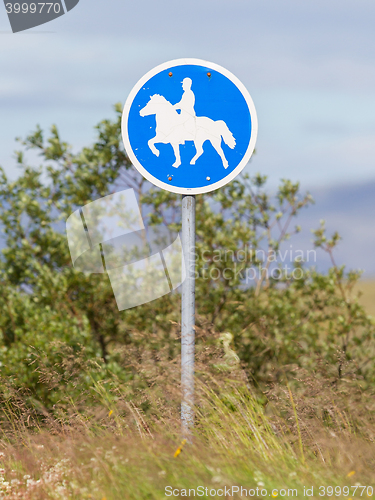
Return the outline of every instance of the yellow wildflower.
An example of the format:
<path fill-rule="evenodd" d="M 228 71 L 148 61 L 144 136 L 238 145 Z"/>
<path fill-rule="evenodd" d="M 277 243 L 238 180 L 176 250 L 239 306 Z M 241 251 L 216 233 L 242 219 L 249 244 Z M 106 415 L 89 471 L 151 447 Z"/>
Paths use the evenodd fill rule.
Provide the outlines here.
<path fill-rule="evenodd" d="M 186 444 L 187 440 L 185 439 L 183 439 L 180 445 L 177 449 L 175 453 L 174 454 L 174 458 L 176 458 L 181 452 L 184 445 Z"/>

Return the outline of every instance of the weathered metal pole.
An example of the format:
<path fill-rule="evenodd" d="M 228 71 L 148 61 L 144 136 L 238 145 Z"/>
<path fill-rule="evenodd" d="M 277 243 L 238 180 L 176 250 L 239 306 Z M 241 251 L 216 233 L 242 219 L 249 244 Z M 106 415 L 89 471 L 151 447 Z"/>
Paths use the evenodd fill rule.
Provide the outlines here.
<path fill-rule="evenodd" d="M 181 379 L 182 393 L 181 414 L 182 432 L 183 438 L 189 439 L 194 422 L 194 367 L 195 345 L 195 200 L 195 196 L 189 195 L 182 195 L 182 244 L 185 261 L 187 275 L 182 285 L 182 307 L 181 330 Z"/>

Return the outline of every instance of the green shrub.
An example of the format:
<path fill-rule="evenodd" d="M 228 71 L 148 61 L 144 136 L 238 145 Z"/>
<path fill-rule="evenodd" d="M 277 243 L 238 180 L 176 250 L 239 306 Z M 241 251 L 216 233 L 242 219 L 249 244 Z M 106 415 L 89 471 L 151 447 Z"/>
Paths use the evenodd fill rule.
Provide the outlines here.
<path fill-rule="evenodd" d="M 17 154 L 21 174 L 17 180 L 10 182 L 2 171 L 0 194 L 0 220 L 4 228 L 5 244 L 0 262 L 0 336 L 0 371 L 4 392 L 9 384 L 16 390 L 27 391 L 29 404 L 33 407 L 39 403 L 47 413 L 65 404 L 67 397 L 76 402 L 92 393 L 93 381 L 128 381 L 133 392 L 153 383 L 138 363 L 138 371 L 133 366 L 147 354 L 157 367 L 161 351 L 166 359 L 177 360 L 179 349 L 180 296 L 176 292 L 134 309 L 119 313 L 107 275 L 85 276 L 72 268 L 64 227 L 65 220 L 76 208 L 116 190 L 132 187 L 137 193 L 148 224 L 164 224 L 173 230 L 180 230 L 180 198 L 176 195 L 152 188 L 131 166 L 121 144 L 121 111 L 118 105 L 115 121 L 105 120 L 98 125 L 96 143 L 76 153 L 60 139 L 57 128 L 53 127 L 47 141 L 39 128 L 22 143 L 23 150 Z M 268 195 L 264 188 L 266 179 L 259 175 L 251 179 L 245 175 L 218 191 L 197 197 L 197 234 L 196 261 L 197 333 L 198 351 L 220 343 L 220 334 L 231 333 L 234 342 L 226 348 L 235 350 L 248 377 L 262 388 L 287 376 L 298 366 L 315 374 L 323 360 L 329 367 L 325 376 L 334 384 L 347 377 L 360 379 L 366 387 L 375 383 L 374 362 L 374 322 L 357 302 L 353 288 L 359 276 L 334 265 L 325 276 L 300 261 L 294 262 L 295 276 L 282 270 L 278 252 L 302 228 L 293 224 L 298 213 L 312 202 L 311 195 L 300 195 L 299 184 L 283 180 L 275 196 Z M 328 241 L 323 226 L 315 232 L 315 246 L 333 256 L 333 250 L 339 239 L 338 234 Z M 36 169 L 27 165 L 24 149 L 34 149 L 41 155 L 42 165 Z M 252 269 L 257 278 L 247 285 L 243 280 Z M 269 271 L 277 266 L 281 269 L 277 280 L 269 276 Z"/>

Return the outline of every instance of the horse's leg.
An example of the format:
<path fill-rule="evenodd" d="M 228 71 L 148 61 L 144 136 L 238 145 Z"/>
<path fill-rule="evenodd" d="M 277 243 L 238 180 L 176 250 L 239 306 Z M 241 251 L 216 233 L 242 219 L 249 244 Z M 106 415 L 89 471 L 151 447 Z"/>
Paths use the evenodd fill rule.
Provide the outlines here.
<path fill-rule="evenodd" d="M 190 162 L 191 165 L 195 165 L 196 161 L 203 153 L 204 152 L 203 147 L 203 141 L 200 139 L 196 139 L 196 141 L 194 142 L 196 150 L 196 154 L 195 155 Z"/>
<path fill-rule="evenodd" d="M 172 166 L 176 168 L 178 168 L 181 164 L 180 152 L 179 148 L 179 144 L 178 143 L 174 143 L 170 145 L 172 145 L 173 149 L 176 159 Z"/>
<path fill-rule="evenodd" d="M 159 142 L 157 135 L 156 136 L 148 141 L 148 145 L 151 150 L 155 156 L 156 155 L 158 157 L 160 153 L 160 151 L 153 145 L 158 142 Z"/>
<path fill-rule="evenodd" d="M 212 145 L 219 155 L 222 161 L 223 165 L 225 169 L 228 168 L 228 162 L 221 147 L 221 136 L 219 139 L 215 138 L 210 141 Z"/>

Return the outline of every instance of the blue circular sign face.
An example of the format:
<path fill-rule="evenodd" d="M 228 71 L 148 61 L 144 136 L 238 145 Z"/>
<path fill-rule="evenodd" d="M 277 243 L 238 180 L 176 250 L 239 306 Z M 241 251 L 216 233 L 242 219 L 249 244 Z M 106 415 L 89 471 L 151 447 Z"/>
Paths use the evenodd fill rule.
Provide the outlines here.
<path fill-rule="evenodd" d="M 249 94 L 241 82 L 232 74 L 216 64 L 194 59 L 180 59 L 163 64 L 146 74 L 131 91 L 124 108 L 122 123 L 122 131 L 125 147 L 130 159 L 143 176 L 157 186 L 175 193 L 194 194 L 208 192 L 223 186 L 240 173 L 249 160 L 254 150 L 258 128 L 255 107 Z"/>

